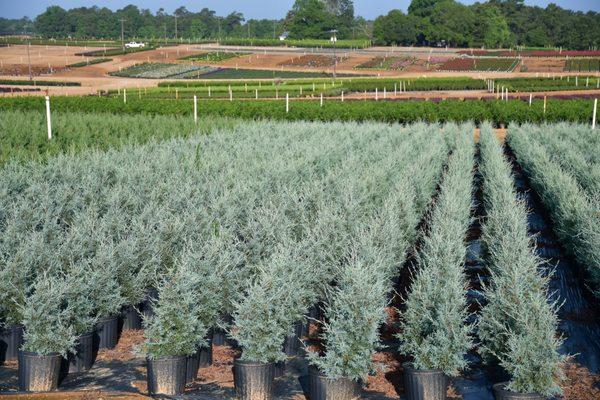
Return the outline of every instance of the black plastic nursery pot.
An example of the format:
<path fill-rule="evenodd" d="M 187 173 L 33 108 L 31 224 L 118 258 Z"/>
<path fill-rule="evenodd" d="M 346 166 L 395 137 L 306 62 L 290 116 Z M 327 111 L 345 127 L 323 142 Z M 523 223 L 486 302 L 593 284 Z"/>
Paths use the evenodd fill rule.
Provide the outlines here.
<path fill-rule="evenodd" d="M 98 335 L 99 345 L 98 344 L 99 349 L 111 349 L 115 347 L 118 341 L 119 329 L 118 316 L 111 316 L 99 320 L 96 326 L 96 334 Z"/>
<path fill-rule="evenodd" d="M 19 348 L 23 345 L 23 325 L 14 325 L 4 329 L 0 329 L 0 365 L 5 361 L 16 360 L 18 357 Z"/>
<path fill-rule="evenodd" d="M 340 378 L 332 379 L 327 377 L 314 367 L 309 367 L 309 374 L 308 387 L 309 395 L 311 400 L 346 400 L 359 399 L 361 395 L 361 383 L 347 378 Z"/>
<path fill-rule="evenodd" d="M 147 359 L 147 376 L 148 390 L 150 394 L 159 394 L 172 396 L 182 394 L 185 390 L 186 380 L 187 360 L 185 356 L 173 356 L 169 357 L 164 357 L 153 359 Z"/>
<path fill-rule="evenodd" d="M 197 350 L 195 353 L 186 357 L 186 384 L 194 381 L 198 374 L 200 357 L 200 350 Z"/>
<path fill-rule="evenodd" d="M 57 389 L 61 365 L 62 358 L 61 354 L 41 355 L 32 352 L 19 351 L 18 358 L 18 383 L 20 391 L 47 392 Z"/>
<path fill-rule="evenodd" d="M 69 364 L 68 373 L 77 373 L 87 371 L 92 367 L 95 360 L 94 332 L 89 332 L 78 337 L 77 343 L 73 354 L 69 354 L 68 359 Z"/>
<path fill-rule="evenodd" d="M 404 383 L 407 400 L 446 400 L 449 381 L 448 377 L 440 370 L 418 370 L 413 368 L 411 363 L 404 363 Z"/>
<path fill-rule="evenodd" d="M 208 345 L 205 347 L 201 347 L 199 350 L 199 366 L 200 368 L 207 367 L 211 365 L 212 365 L 213 359 L 212 343 L 212 339 L 209 338 L 207 341 L 208 341 Z"/>
<path fill-rule="evenodd" d="M 308 329 L 306 324 L 300 323 L 294 324 L 294 334 L 286 336 L 283 346 L 283 352 L 288 356 L 292 357 L 297 356 L 301 354 L 302 345 L 301 338 L 307 334 Z"/>
<path fill-rule="evenodd" d="M 128 306 L 124 308 L 122 316 L 123 318 L 123 330 L 138 330 L 142 328 L 142 321 L 140 312 L 137 310 L 142 308 L 142 306 L 136 307 Z"/>
<path fill-rule="evenodd" d="M 547 398 L 541 394 L 533 393 L 521 393 L 510 391 L 506 389 L 507 382 L 504 382 L 493 385 L 493 392 L 495 400 L 544 400 Z"/>
<path fill-rule="evenodd" d="M 146 299 L 141 305 L 140 311 L 141 311 L 145 319 L 151 318 L 154 314 L 154 310 L 153 309 L 151 300 L 154 299 L 158 299 L 158 292 L 156 289 L 152 288 L 148 290 L 147 298 Z"/>
<path fill-rule="evenodd" d="M 273 398 L 275 373 L 275 363 L 262 363 L 235 359 L 233 370 L 234 380 L 234 384 L 237 397 L 242 400 L 268 400 Z"/>

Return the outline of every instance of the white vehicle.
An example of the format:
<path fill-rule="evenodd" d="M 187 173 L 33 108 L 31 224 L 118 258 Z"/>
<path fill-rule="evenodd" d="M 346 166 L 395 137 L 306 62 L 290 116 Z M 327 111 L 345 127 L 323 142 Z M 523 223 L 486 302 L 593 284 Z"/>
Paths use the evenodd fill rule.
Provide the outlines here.
<path fill-rule="evenodd" d="M 145 47 L 145 43 L 132 42 L 128 42 L 130 43 L 125 44 L 125 47 L 128 48 L 143 48 Z"/>

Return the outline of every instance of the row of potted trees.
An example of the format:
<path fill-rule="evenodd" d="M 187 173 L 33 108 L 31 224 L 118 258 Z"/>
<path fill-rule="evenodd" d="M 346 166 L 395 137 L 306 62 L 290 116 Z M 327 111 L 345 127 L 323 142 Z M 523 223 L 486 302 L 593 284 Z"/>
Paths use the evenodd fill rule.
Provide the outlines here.
<path fill-rule="evenodd" d="M 510 381 L 494 385 L 494 393 L 497 400 L 522 399 L 541 399 L 560 394 L 561 365 L 565 358 L 558 353 L 563 339 L 557 334 L 557 300 L 549 299 L 548 282 L 551 276 L 540 268 L 541 261 L 535 253 L 532 238 L 528 235 L 527 206 L 524 200 L 519 200 L 514 186 L 510 165 L 503 155 L 502 147 L 495 138 L 491 126 L 485 124 L 481 131 L 480 147 L 482 160 L 480 170 L 483 177 L 483 189 L 486 218 L 483 228 L 484 257 L 492 279 L 484 288 L 485 302 L 476 331 L 481 342 L 479 350 L 487 362 L 499 365 L 508 375 Z"/>

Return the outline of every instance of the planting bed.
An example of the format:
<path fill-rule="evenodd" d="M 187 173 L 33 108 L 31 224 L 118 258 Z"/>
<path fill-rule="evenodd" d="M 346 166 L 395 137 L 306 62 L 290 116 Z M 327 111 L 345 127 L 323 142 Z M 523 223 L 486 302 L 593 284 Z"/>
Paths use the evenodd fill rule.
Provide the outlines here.
<path fill-rule="evenodd" d="M 213 67 L 182 64 L 156 63 L 142 63 L 144 64 L 137 65 L 121 70 L 122 71 L 111 72 L 111 75 L 115 76 L 135 78 L 160 79 L 171 78 L 195 78 L 215 70 Z"/>
<path fill-rule="evenodd" d="M 565 64 L 565 71 L 572 72 L 600 72 L 600 58 L 585 58 L 583 59 L 568 59 Z"/>
<path fill-rule="evenodd" d="M 181 60 L 201 62 L 218 62 L 247 55 L 252 53 L 228 52 L 221 52 L 217 51 L 215 52 L 209 52 L 187 56 L 179 59 Z"/>
<path fill-rule="evenodd" d="M 519 60 L 514 58 L 455 58 L 446 62 L 439 67 L 439 70 L 444 71 L 478 71 L 501 72 L 509 72 L 514 70 L 519 64 Z"/>
<path fill-rule="evenodd" d="M 414 64 L 417 60 L 411 57 L 376 57 L 368 61 L 360 64 L 355 67 L 357 69 L 373 69 L 390 70 L 401 71 Z"/>
<path fill-rule="evenodd" d="M 333 56 L 308 54 L 282 62 L 277 65 L 287 67 L 319 68 L 333 67 L 334 64 L 342 62 L 347 58 L 337 56 L 334 61 Z"/>

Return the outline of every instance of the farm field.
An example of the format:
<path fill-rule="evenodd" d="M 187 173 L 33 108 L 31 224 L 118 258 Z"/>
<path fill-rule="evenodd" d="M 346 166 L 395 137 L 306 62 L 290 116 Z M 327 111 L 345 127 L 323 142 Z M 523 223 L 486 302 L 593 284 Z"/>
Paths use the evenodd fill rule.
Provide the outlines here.
<path fill-rule="evenodd" d="M 450 60 L 439 66 L 439 70 L 450 71 L 482 71 L 509 72 L 514 70 L 519 63 L 519 60 L 514 58 L 483 58 L 479 59 L 475 58 L 456 58 Z"/>
<path fill-rule="evenodd" d="M 371 69 L 394 70 L 402 70 L 416 63 L 416 59 L 405 57 L 377 57 L 354 67 L 357 69 Z"/>
<path fill-rule="evenodd" d="M 221 52 L 210 52 L 198 54 L 193 55 L 180 58 L 180 60 L 188 61 L 205 62 L 218 62 L 247 55 L 252 53 Z"/>
<path fill-rule="evenodd" d="M 565 64 L 565 71 L 574 72 L 600 72 L 600 58 L 591 58 L 585 59 L 568 59 Z"/>
<path fill-rule="evenodd" d="M 16 110 L 41 99 L 0 100 L 3 162 L 0 168 L 0 310 L 5 326 L 25 325 L 24 349 L 49 353 L 71 354 L 86 332 L 97 329 L 101 339 L 96 364 L 73 366 L 83 372 L 68 375 L 59 389 L 75 391 L 120 389 L 133 394 L 146 394 L 147 365 L 163 357 L 198 354 L 202 367 L 193 367 L 193 357 L 180 357 L 190 374 L 186 394 L 234 398 L 232 369 L 252 360 L 284 373 L 273 381 L 277 398 L 303 398 L 312 392 L 298 380 L 315 369 L 327 378 L 348 378 L 347 384 L 360 398 L 386 400 L 405 395 L 402 375 L 417 369 L 439 369 L 451 378 L 453 396 L 474 393 L 491 397 L 491 385 L 500 382 L 496 356 L 502 360 L 511 390 L 540 392 L 548 396 L 563 390 L 565 400 L 592 398 L 599 392 L 593 385 L 600 369 L 600 327 L 593 311 L 594 291 L 600 288 L 597 203 L 599 140 L 588 124 L 509 125 L 504 146 L 484 121 L 474 142 L 474 122 L 435 124 L 245 121 L 216 118 L 195 125 L 189 115 L 173 116 L 128 115 L 100 113 L 65 111 L 77 105 L 109 110 L 110 99 L 63 98 L 56 106 L 56 141 L 44 144 L 44 113 Z M 16 363 L 10 360 L 0 367 L 0 391 L 13 394 L 17 387 Z"/>

